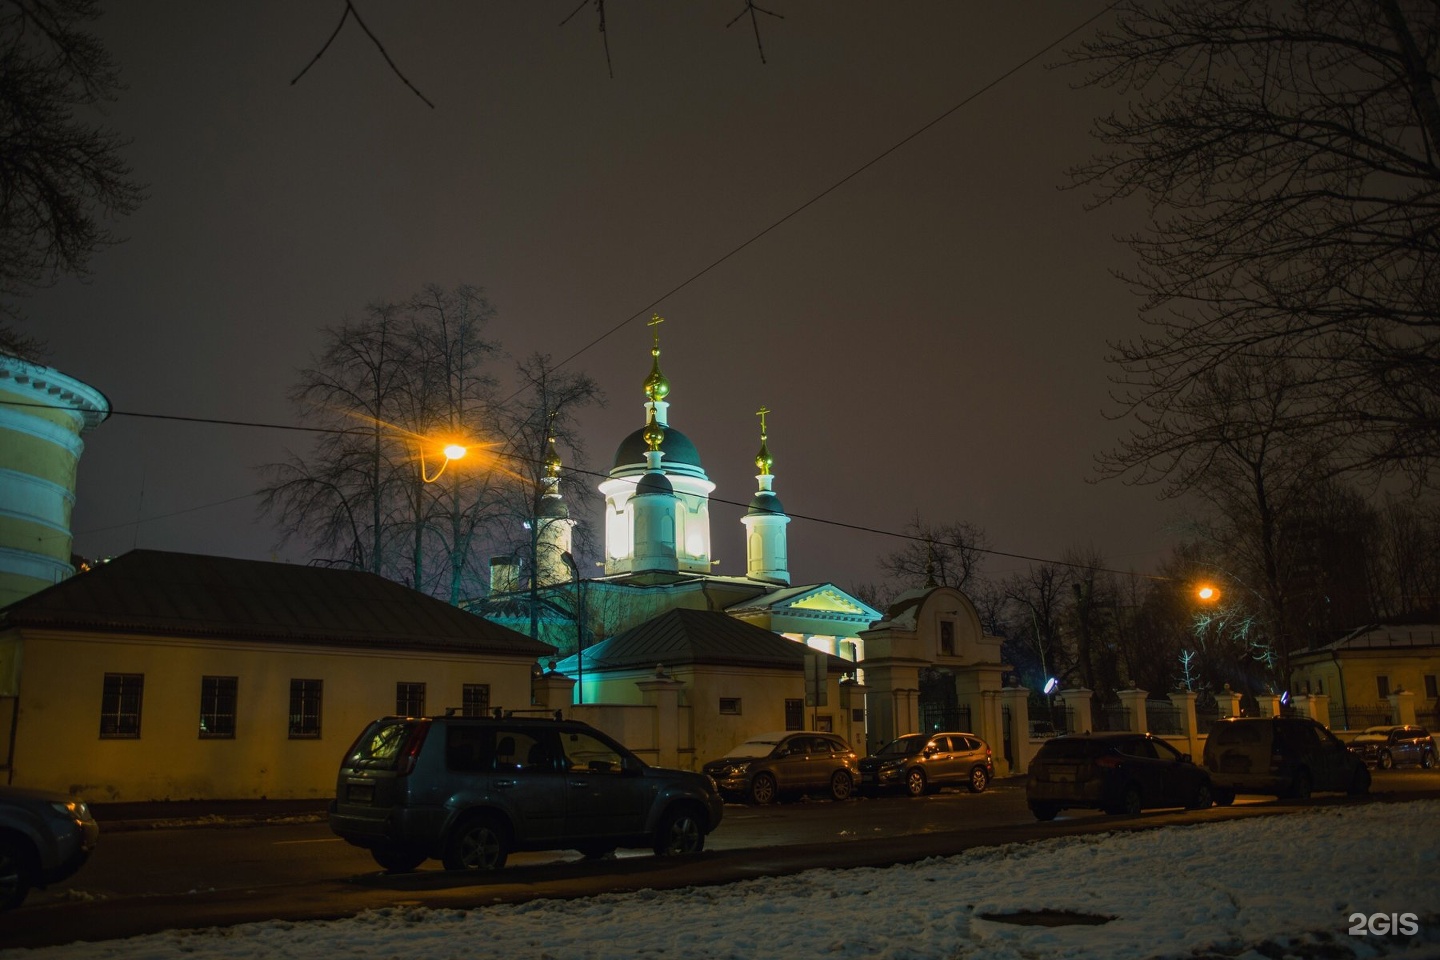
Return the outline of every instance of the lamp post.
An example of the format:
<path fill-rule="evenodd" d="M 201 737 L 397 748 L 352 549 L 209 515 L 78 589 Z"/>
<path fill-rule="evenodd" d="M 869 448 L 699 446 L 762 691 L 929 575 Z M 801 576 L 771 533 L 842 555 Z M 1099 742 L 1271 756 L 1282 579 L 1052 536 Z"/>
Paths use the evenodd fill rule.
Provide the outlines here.
<path fill-rule="evenodd" d="M 561 554 L 562 560 L 572 573 L 575 583 L 575 592 L 574 611 L 576 626 L 576 647 L 577 669 L 576 702 L 582 705 L 584 701 L 583 672 L 584 623 L 585 606 L 584 599 L 585 585 L 581 578 L 577 563 L 569 550 Z"/>

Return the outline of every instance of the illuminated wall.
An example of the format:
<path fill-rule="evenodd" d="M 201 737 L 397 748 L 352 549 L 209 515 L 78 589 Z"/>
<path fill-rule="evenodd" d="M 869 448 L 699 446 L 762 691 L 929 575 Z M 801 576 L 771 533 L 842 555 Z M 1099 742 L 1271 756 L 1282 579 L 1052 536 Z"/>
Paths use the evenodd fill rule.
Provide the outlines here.
<path fill-rule="evenodd" d="M 102 393 L 51 368 L 0 354 L 0 606 L 4 606 L 71 576 L 71 519 L 75 498 L 77 466 L 84 447 L 82 436 L 107 418 L 111 407 Z"/>

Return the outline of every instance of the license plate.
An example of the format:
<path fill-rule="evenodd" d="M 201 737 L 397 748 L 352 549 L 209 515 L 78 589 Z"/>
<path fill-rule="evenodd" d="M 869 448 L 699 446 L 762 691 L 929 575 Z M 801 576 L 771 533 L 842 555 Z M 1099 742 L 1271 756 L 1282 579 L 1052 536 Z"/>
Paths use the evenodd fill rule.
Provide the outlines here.
<path fill-rule="evenodd" d="M 359 802 L 368 803 L 373 801 L 374 789 L 373 785 L 350 785 L 347 789 L 347 800 L 354 802 Z"/>

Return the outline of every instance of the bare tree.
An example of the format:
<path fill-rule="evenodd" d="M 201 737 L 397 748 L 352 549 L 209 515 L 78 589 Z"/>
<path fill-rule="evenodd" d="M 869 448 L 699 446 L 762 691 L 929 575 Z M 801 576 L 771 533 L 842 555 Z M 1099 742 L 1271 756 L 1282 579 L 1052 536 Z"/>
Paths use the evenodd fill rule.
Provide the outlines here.
<path fill-rule="evenodd" d="M 0 0 L 0 349 L 35 358 L 43 345 L 8 326 L 20 316 L 14 300 L 67 274 L 84 274 L 92 253 L 116 240 L 104 221 L 130 213 L 141 200 L 141 190 L 119 152 L 124 142 L 115 134 L 78 115 L 113 99 L 120 86 L 118 72 L 109 54 L 83 27 L 100 14 L 96 0 Z"/>
<path fill-rule="evenodd" d="M 971 583 L 977 581 L 988 543 L 985 532 L 967 521 L 932 524 L 922 519 L 917 512 L 907 524 L 904 533 L 910 539 L 904 546 L 882 557 L 878 562 L 882 571 L 905 590 L 917 587 L 932 580 L 938 584 L 963 590 Z"/>
<path fill-rule="evenodd" d="M 1129 239 L 1140 268 L 1127 278 L 1144 299 L 1145 336 L 1112 345 L 1119 403 L 1139 418 L 1138 434 L 1174 432 L 1170 420 L 1188 415 L 1187 397 L 1219 371 L 1277 358 L 1285 360 L 1296 382 L 1310 386 L 1310 402 L 1291 406 L 1277 427 L 1294 435 L 1330 426 L 1347 465 L 1406 466 L 1420 476 L 1440 451 L 1440 119 L 1436 87 L 1440 56 L 1440 17 L 1434 4 L 1417 0 L 1126 0 L 1113 26 L 1072 52 L 1071 62 L 1088 71 L 1084 84 L 1113 89 L 1126 106 L 1096 121 L 1095 133 L 1111 150 L 1073 172 L 1075 183 L 1096 188 L 1099 203 L 1136 196 L 1150 209 L 1150 229 Z"/>

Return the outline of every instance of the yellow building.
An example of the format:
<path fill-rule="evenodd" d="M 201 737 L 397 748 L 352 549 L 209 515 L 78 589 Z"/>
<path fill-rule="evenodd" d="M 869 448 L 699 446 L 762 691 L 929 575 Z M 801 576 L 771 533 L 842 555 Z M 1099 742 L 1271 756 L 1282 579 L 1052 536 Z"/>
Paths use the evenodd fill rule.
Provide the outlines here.
<path fill-rule="evenodd" d="M 383 715 L 528 709 L 535 663 L 555 649 L 386 579 L 362 572 L 137 549 L 0 610 L 0 756 L 10 784 L 77 794 L 97 802 L 166 799 L 316 798 L 331 795 L 340 758 L 367 722 Z"/>
<path fill-rule="evenodd" d="M 1327 696 L 1331 728 L 1357 730 L 1367 726 L 1394 723 L 1419 723 L 1433 729 L 1440 726 L 1440 691 L 1436 687 L 1440 673 L 1440 625 L 1368 626 L 1324 647 L 1291 657 L 1291 693 L 1295 696 Z"/>
<path fill-rule="evenodd" d="M 78 464 L 84 445 L 82 436 L 102 422 L 111 411 L 107 400 L 98 390 L 46 366 L 0 353 L 0 607 L 68 578 L 73 573 L 71 524 Z"/>

